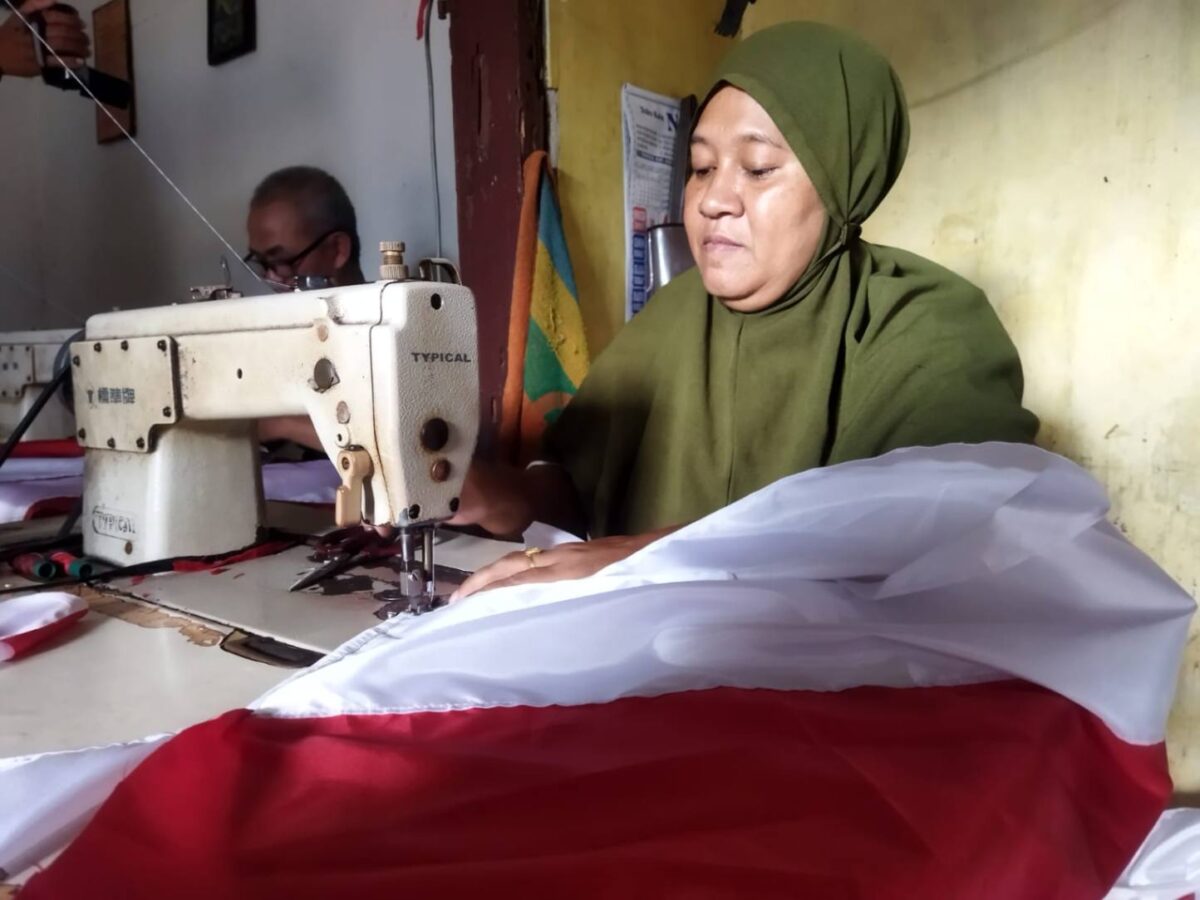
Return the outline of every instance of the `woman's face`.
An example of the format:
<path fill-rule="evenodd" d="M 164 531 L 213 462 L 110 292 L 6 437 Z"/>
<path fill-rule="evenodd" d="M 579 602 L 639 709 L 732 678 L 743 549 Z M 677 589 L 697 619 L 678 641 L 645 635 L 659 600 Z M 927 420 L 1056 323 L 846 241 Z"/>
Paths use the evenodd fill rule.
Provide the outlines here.
<path fill-rule="evenodd" d="M 766 111 L 744 91 L 725 86 L 706 104 L 691 141 L 691 174 L 686 186 L 684 220 L 689 242 L 706 290 L 734 311 L 751 312 L 767 308 L 780 298 L 798 279 L 816 254 L 827 216 L 815 188 L 794 153 Z"/>

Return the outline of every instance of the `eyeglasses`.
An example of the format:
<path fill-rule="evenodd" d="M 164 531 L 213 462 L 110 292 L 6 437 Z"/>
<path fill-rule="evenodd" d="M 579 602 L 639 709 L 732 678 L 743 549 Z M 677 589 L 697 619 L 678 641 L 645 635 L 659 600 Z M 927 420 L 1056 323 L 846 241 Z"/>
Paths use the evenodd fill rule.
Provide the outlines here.
<path fill-rule="evenodd" d="M 243 260 L 260 279 L 266 279 L 269 274 L 274 275 L 276 279 L 285 280 L 296 276 L 296 270 L 307 256 L 315 250 L 328 238 L 342 229 L 333 229 L 324 233 L 304 249 L 290 258 L 270 260 L 264 257 L 256 251 L 252 250 L 246 254 Z"/>

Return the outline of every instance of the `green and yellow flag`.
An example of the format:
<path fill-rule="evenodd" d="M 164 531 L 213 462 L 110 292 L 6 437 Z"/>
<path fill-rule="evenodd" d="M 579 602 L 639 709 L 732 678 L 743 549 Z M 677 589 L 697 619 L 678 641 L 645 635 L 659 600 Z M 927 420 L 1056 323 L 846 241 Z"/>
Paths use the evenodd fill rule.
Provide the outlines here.
<path fill-rule="evenodd" d="M 561 215 L 545 151 L 537 151 L 527 159 L 524 168 L 525 187 L 517 243 L 509 330 L 507 364 L 501 423 L 501 448 L 507 460 L 522 464 L 536 457 L 543 429 L 559 415 L 586 376 L 589 358 L 577 292 L 563 230 Z"/>

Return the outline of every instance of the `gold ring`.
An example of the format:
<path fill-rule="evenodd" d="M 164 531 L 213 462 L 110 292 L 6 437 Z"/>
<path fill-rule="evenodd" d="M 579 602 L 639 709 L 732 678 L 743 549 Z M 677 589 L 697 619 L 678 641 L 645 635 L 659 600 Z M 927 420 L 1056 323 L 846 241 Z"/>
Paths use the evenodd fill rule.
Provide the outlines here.
<path fill-rule="evenodd" d="M 543 552 L 542 548 L 538 547 L 531 547 L 524 551 L 528 561 L 529 567 L 532 568 L 536 567 L 535 557 Z"/>

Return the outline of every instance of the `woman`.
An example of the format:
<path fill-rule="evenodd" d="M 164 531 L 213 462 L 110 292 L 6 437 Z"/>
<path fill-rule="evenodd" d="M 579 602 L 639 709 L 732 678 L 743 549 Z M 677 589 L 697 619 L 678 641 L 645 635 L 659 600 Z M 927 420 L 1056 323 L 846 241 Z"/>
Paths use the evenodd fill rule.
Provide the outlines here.
<path fill-rule="evenodd" d="M 958 276 L 914 254 L 861 241 L 860 227 L 898 177 L 908 144 L 908 121 L 901 86 L 887 61 L 859 39 L 824 25 L 789 22 L 757 33 L 736 46 L 717 69 L 691 139 L 691 171 L 685 195 L 685 227 L 697 267 L 664 287 L 596 362 L 579 392 L 546 436 L 546 458 L 555 463 L 520 474 L 476 466 L 467 481 L 459 521 L 475 522 L 497 533 L 518 533 L 536 519 L 590 532 L 594 540 L 509 556 L 473 575 L 456 598 L 486 587 L 587 576 L 671 531 L 786 475 L 908 446 L 990 441 L 1032 442 L 1038 420 L 1021 406 L 1022 373 L 1015 349 L 982 292 Z"/>

